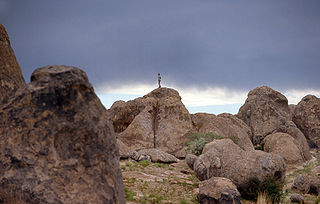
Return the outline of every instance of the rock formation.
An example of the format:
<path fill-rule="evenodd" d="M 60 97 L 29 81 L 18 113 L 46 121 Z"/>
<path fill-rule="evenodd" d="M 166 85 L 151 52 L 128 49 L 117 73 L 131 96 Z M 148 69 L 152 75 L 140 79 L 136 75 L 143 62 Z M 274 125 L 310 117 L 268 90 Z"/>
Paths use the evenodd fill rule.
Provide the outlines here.
<path fill-rule="evenodd" d="M 308 177 L 309 176 L 303 175 L 299 175 L 297 178 L 296 177 L 292 186 L 292 190 L 297 191 L 295 192 L 300 192 L 305 194 L 309 192 L 310 188 L 310 181 Z"/>
<path fill-rule="evenodd" d="M 153 149 L 144 149 L 137 152 L 138 155 L 145 155 L 149 156 L 152 162 L 169 163 L 174 163 L 178 162 L 178 159 L 172 155 L 157 149 L 151 148 Z"/>
<path fill-rule="evenodd" d="M 240 194 L 235 185 L 229 179 L 220 177 L 213 177 L 208 180 L 202 181 L 199 185 L 199 193 L 198 197 L 199 203 L 210 204 L 225 204 L 230 203 L 239 204 L 241 203 L 240 198 Z"/>
<path fill-rule="evenodd" d="M 17 91 L 14 98 L 0 109 L 0 189 L 10 192 L 17 197 L 28 203 L 125 203 L 121 173 L 118 159 L 119 155 L 111 125 L 106 116 L 106 110 L 100 102 L 87 78 L 86 73 L 77 68 L 62 66 L 49 66 L 35 70 L 32 74 L 30 83 Z"/>
<path fill-rule="evenodd" d="M 194 128 L 192 131 L 202 133 L 207 133 L 211 132 L 224 138 L 230 138 L 238 145 L 242 148 L 246 150 L 254 150 L 253 145 L 250 139 L 251 135 L 250 128 L 241 120 L 235 116 L 231 114 L 224 113 L 217 116 L 213 114 L 202 113 L 192 114 L 191 117 Z"/>
<path fill-rule="evenodd" d="M 7 103 L 9 100 L 14 94 L 18 88 L 25 86 L 25 82 L 23 77 L 21 71 L 20 67 L 17 61 L 13 50 L 11 47 L 9 38 L 7 33 L 3 25 L 0 24 L 0 105 L 3 104 Z"/>
<path fill-rule="evenodd" d="M 182 103 L 178 92 L 172 89 L 166 88 L 158 88 L 144 96 L 128 102 L 119 101 L 115 102 L 109 110 L 115 131 L 118 135 L 118 138 L 124 142 L 128 146 L 134 150 L 139 150 L 144 149 L 155 148 L 171 154 L 177 157 L 184 157 L 186 153 L 185 148 L 186 139 L 185 134 L 191 130 L 192 126 L 191 119 L 188 111 Z"/>
<path fill-rule="evenodd" d="M 320 99 L 315 96 L 309 95 L 307 95 L 300 101 L 294 110 L 294 114 L 293 119 L 294 122 L 297 126 L 303 133 L 306 137 L 310 146 L 313 147 L 320 147 Z"/>
<path fill-rule="evenodd" d="M 208 144 L 211 148 L 204 148 L 203 152 L 194 163 L 194 170 L 197 177 L 201 180 L 206 180 L 212 177 L 224 177 L 230 179 L 239 189 L 244 189 L 249 187 L 252 180 L 258 180 L 261 182 L 267 181 L 269 179 L 273 178 L 277 181 L 281 181 L 284 179 L 286 168 L 285 163 L 282 157 L 276 154 L 268 153 L 259 150 L 247 151 L 243 150 L 230 139 L 222 139 L 220 140 L 215 140 Z"/>
<path fill-rule="evenodd" d="M 249 92 L 248 97 L 244 105 L 239 109 L 238 116 L 241 119 L 251 128 L 253 136 L 253 144 L 260 144 L 264 137 L 274 132 L 280 125 L 285 124 L 286 121 L 290 120 L 290 113 L 288 105 L 288 101 L 285 96 L 278 92 L 268 87 L 264 86 L 263 87 L 259 87 Z"/>
<path fill-rule="evenodd" d="M 298 164 L 304 162 L 304 155 L 303 150 L 300 145 L 298 141 L 288 134 L 284 133 L 274 133 L 276 134 L 271 134 L 264 138 L 264 151 L 271 153 L 278 154 L 283 157 L 287 165 L 288 164 Z"/>

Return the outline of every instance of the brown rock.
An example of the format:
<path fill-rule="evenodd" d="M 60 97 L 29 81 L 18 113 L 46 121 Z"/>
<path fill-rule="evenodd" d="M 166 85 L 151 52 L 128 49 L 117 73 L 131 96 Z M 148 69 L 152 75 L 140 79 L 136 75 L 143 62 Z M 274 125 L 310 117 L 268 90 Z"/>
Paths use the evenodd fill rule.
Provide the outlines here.
<path fill-rule="evenodd" d="M 224 113 L 217 116 L 213 114 L 201 113 L 191 115 L 191 117 L 194 128 L 194 132 L 207 133 L 211 132 L 224 138 L 229 138 L 233 140 L 237 145 L 246 150 L 254 150 L 253 144 L 250 139 L 251 135 L 250 128 L 241 120 L 235 116 L 231 114 Z"/>
<path fill-rule="evenodd" d="M 23 77 L 21 71 L 20 67 L 17 61 L 13 50 L 11 47 L 9 37 L 3 25 L 1 23 L 0 26 L 0 105 L 3 104 L 7 103 L 11 97 L 13 97 L 14 94 L 18 88 L 25 86 L 25 82 Z"/>
<path fill-rule="evenodd" d="M 213 177 L 208 180 L 207 180 L 200 182 L 199 187 L 199 192 L 198 199 L 200 204 L 239 204 L 241 203 L 240 198 L 240 194 L 235 185 L 229 179 L 220 177 Z"/>
<path fill-rule="evenodd" d="M 278 154 L 283 157 L 287 165 L 288 164 L 299 164 L 303 162 L 304 162 L 303 151 L 298 141 L 288 134 L 284 133 L 275 133 L 265 137 L 264 142 L 264 151 L 271 153 Z"/>
<path fill-rule="evenodd" d="M 138 155 L 145 155 L 149 156 L 152 162 L 169 163 L 174 163 L 178 162 L 178 159 L 172 155 L 157 149 L 151 148 L 153 149 L 145 149 L 138 151 Z"/>
<path fill-rule="evenodd" d="M 290 115 L 291 121 L 294 115 L 294 113 L 296 106 L 295 104 L 291 104 L 288 106 L 289 108 Z"/>
<path fill-rule="evenodd" d="M 310 181 L 308 177 L 309 176 L 303 175 L 299 175 L 296 179 L 295 177 L 293 184 L 291 188 L 293 188 L 291 189 L 297 192 L 300 192 L 305 194 L 309 192 L 310 188 Z"/>
<path fill-rule="evenodd" d="M 281 132 L 286 133 L 293 137 L 299 144 L 298 146 L 302 151 L 302 156 L 305 161 L 311 159 L 310 149 L 307 141 L 304 135 L 297 127 L 294 123 L 293 121 L 286 121 L 286 123 L 278 128 L 278 132 Z"/>
<path fill-rule="evenodd" d="M 119 168 L 119 154 L 111 126 L 107 119 L 105 109 L 96 95 L 84 72 L 77 68 L 62 66 L 49 66 L 35 70 L 31 77 L 31 83 L 18 91 L 10 102 L 0 109 L 0 188 L 7 190 L 16 196 L 29 203 L 125 203 L 121 172 Z"/>
<path fill-rule="evenodd" d="M 120 159 L 127 159 L 133 156 L 134 152 L 133 150 L 132 150 L 120 140 L 118 139 L 116 139 L 117 147 L 118 145 Z"/>
<path fill-rule="evenodd" d="M 260 144 L 266 135 L 272 134 L 281 125 L 285 124 L 286 121 L 290 120 L 290 113 L 288 105 L 288 101 L 286 97 L 280 93 L 266 86 L 262 86 L 264 87 L 259 87 L 249 92 L 248 97 L 245 103 L 239 110 L 238 117 L 241 119 L 251 128 L 253 136 L 253 144 Z"/>
<path fill-rule="evenodd" d="M 315 96 L 309 95 L 307 95 L 299 102 L 295 109 L 293 119 L 294 122 L 297 126 L 303 133 L 306 137 L 311 148 L 312 147 L 320 147 L 320 99 Z"/>
<path fill-rule="evenodd" d="M 196 155 L 191 154 L 187 154 L 185 158 L 185 160 L 188 166 L 193 170 L 194 162 L 196 161 L 197 157 Z"/>
<path fill-rule="evenodd" d="M 208 144 L 211 148 L 204 148 L 202 155 L 199 156 L 194 165 L 194 170 L 197 177 L 201 180 L 206 180 L 212 177 L 224 177 L 229 179 L 239 188 L 247 188 L 252 180 L 256 179 L 262 182 L 266 181 L 269 179 L 273 178 L 277 181 L 281 181 L 284 179 L 286 168 L 285 163 L 282 157 L 278 155 L 257 150 L 249 151 L 245 151 L 235 144 L 229 139 L 223 139 L 221 140 L 215 140 Z"/>
<path fill-rule="evenodd" d="M 141 149 L 155 148 L 171 154 L 177 157 L 185 157 L 185 144 L 187 141 L 185 134 L 191 130 L 192 126 L 191 119 L 188 111 L 182 103 L 178 92 L 172 89 L 166 88 L 158 88 L 144 96 L 128 102 L 117 102 L 109 109 L 115 130 L 118 134 L 118 137 L 127 145 L 131 148 L 137 151 Z"/>

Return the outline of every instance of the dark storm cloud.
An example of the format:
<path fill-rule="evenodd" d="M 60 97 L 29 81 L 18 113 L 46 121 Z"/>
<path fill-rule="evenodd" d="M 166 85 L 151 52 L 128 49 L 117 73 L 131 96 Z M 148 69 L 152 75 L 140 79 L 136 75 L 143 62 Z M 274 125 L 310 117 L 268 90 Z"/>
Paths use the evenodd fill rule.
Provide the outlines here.
<path fill-rule="evenodd" d="M 103 83 L 152 83 L 156 77 L 156 73 L 161 72 L 165 80 L 180 86 L 216 86 L 240 89 L 253 88 L 260 85 L 268 85 L 278 89 L 299 88 L 320 88 L 320 2 L 316 0 L 303 1 L 299 0 L 238 1 L 188 0 L 134 0 L 115 0 L 111 1 L 99 0 L 57 0 L 53 1 L 35 0 L 0 0 L 0 5 L 6 5 L 0 12 L 0 20 L 7 28 L 16 54 L 26 79 L 35 68 L 50 64 L 65 64 L 81 67 L 86 71 L 91 82 L 97 86 Z"/>

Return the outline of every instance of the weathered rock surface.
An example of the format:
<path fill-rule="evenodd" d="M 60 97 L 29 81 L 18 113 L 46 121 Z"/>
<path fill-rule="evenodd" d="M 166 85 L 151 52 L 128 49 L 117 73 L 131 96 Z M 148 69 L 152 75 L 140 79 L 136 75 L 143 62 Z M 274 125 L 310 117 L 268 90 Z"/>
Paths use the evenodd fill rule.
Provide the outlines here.
<path fill-rule="evenodd" d="M 309 176 L 310 186 L 309 192 L 307 193 L 312 194 L 319 196 L 320 194 L 320 177 L 318 176 Z"/>
<path fill-rule="evenodd" d="M 224 138 L 228 138 L 232 139 L 235 143 L 246 150 L 254 150 L 253 144 L 250 139 L 251 135 L 250 128 L 241 120 L 235 116 L 231 114 L 224 113 L 217 116 L 213 114 L 202 113 L 192 114 L 191 117 L 194 128 L 192 131 L 202 133 L 207 133 L 211 132 Z"/>
<path fill-rule="evenodd" d="M 306 138 L 304 135 L 297 127 L 294 123 L 293 121 L 286 121 L 286 123 L 285 124 L 280 126 L 277 131 L 280 132 L 286 133 L 293 137 L 299 144 L 298 146 L 302 151 L 302 157 L 305 161 L 311 159 L 310 149 Z"/>
<path fill-rule="evenodd" d="M 298 194 L 294 194 L 290 196 L 290 198 L 291 202 L 298 203 L 304 203 L 304 198 L 300 195 Z"/>
<path fill-rule="evenodd" d="M 166 88 L 158 88 L 144 96 L 131 101 L 126 102 L 120 101 L 113 104 L 109 111 L 112 115 L 112 119 L 115 131 L 118 133 L 118 137 L 127 145 L 131 148 L 138 151 L 139 149 L 155 148 L 168 153 L 172 154 L 177 157 L 184 157 L 186 153 L 185 150 L 185 144 L 187 141 L 186 134 L 191 130 L 192 126 L 191 119 L 188 111 L 182 103 L 178 92 L 172 89 Z"/>
<path fill-rule="evenodd" d="M 305 194 L 309 192 L 310 188 L 310 181 L 308 177 L 309 176 L 303 175 L 299 175 L 297 178 L 296 177 L 292 186 L 292 190 L 303 193 Z"/>
<path fill-rule="evenodd" d="M 320 147 L 320 99 L 315 96 L 309 95 L 307 95 L 299 102 L 294 111 L 293 121 L 306 137 L 310 146 L 313 147 Z"/>
<path fill-rule="evenodd" d="M 266 136 L 264 140 L 264 151 L 271 153 L 278 154 L 283 157 L 287 165 L 288 164 L 298 164 L 304 162 L 303 150 L 298 141 L 288 134 L 284 133 L 277 133 Z"/>
<path fill-rule="evenodd" d="M 278 155 L 257 150 L 249 151 L 245 151 L 235 144 L 229 139 L 224 139 L 220 140 L 216 140 L 206 145 L 210 145 L 210 148 L 204 148 L 203 154 L 199 156 L 194 165 L 194 170 L 197 177 L 201 180 L 206 180 L 212 177 L 224 177 L 229 179 L 240 189 L 244 189 L 250 186 L 250 182 L 254 179 L 263 182 L 269 179 L 273 178 L 277 181 L 281 181 L 284 179 L 286 168 L 285 163 L 282 157 Z"/>
<path fill-rule="evenodd" d="M 241 119 L 251 128 L 253 136 L 252 140 L 254 144 L 260 144 L 266 135 L 272 134 L 276 131 L 279 126 L 285 124 L 286 121 L 291 120 L 290 113 L 288 105 L 288 101 L 286 97 L 280 93 L 266 86 L 262 86 L 250 91 L 246 100 L 245 104 L 239 109 L 238 116 Z"/>
<path fill-rule="evenodd" d="M 134 152 L 133 150 L 132 150 L 120 140 L 118 139 L 116 139 L 117 147 L 118 145 L 120 159 L 127 159 L 133 156 Z"/>
<path fill-rule="evenodd" d="M 10 192 L 24 201 L 30 203 L 125 203 L 121 172 L 119 168 L 119 154 L 111 126 L 106 117 L 106 110 L 100 102 L 87 78 L 86 74 L 81 70 L 76 68 L 63 66 L 48 66 L 37 70 L 32 74 L 30 83 L 22 89 L 19 89 L 12 100 L 0 109 L 0 188 Z"/>
<path fill-rule="evenodd" d="M 20 67 L 17 61 L 13 50 L 11 47 L 9 37 L 3 25 L 1 23 L 0 26 L 0 105 L 3 104 L 7 103 L 11 97 L 13 97 L 14 94 L 18 88 L 25 86 L 25 82 L 23 77 L 21 71 Z"/>
<path fill-rule="evenodd" d="M 151 149 L 145 149 L 138 151 L 138 155 L 145 155 L 149 156 L 152 162 L 169 163 L 174 163 L 178 162 L 178 159 L 174 156 L 172 155 L 157 149 L 153 148 Z"/>
<path fill-rule="evenodd" d="M 196 161 L 197 157 L 196 155 L 191 154 L 187 154 L 185 158 L 185 160 L 188 166 L 193 170 L 194 162 Z"/>
<path fill-rule="evenodd" d="M 198 197 L 199 203 L 204 204 L 240 204 L 240 194 L 235 185 L 229 179 L 220 177 L 213 177 L 208 180 L 207 180 L 200 182 L 199 187 L 199 193 Z"/>

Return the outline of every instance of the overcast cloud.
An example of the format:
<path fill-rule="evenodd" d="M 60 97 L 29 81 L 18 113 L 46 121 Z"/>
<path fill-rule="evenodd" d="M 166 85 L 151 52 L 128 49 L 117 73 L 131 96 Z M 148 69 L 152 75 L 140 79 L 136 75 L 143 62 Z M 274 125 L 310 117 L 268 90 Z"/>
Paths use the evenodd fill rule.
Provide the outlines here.
<path fill-rule="evenodd" d="M 154 84 L 159 71 L 163 76 L 163 82 L 185 88 L 226 88 L 239 91 L 249 90 L 261 85 L 267 85 L 281 91 L 292 89 L 301 90 L 320 88 L 320 0 L 314 0 L 249 0 L 200 0 L 85 0 L 0 0 L 0 23 L 4 24 L 11 38 L 12 44 L 27 81 L 35 68 L 51 64 L 63 64 L 76 66 L 85 70 L 95 87 L 107 86 L 111 87 L 134 84 Z"/>

